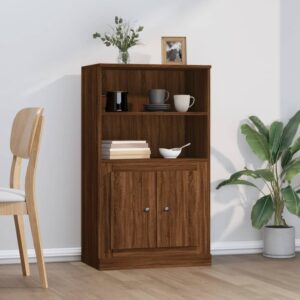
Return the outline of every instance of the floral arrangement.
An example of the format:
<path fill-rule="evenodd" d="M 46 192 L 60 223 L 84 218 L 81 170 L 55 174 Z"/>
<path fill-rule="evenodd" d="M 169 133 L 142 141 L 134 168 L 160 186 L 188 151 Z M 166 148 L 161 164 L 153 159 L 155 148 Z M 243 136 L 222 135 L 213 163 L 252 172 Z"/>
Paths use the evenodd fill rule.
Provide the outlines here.
<path fill-rule="evenodd" d="M 117 47 L 119 50 L 119 56 L 118 61 L 124 63 L 129 63 L 129 58 L 128 49 L 138 44 L 139 40 L 140 33 L 143 31 L 144 27 L 140 25 L 137 29 L 131 28 L 129 21 L 124 21 L 121 17 L 115 16 L 115 22 L 114 27 L 110 26 L 112 32 L 105 32 L 103 35 L 97 32 L 93 34 L 93 38 L 100 38 L 104 44 L 108 47 L 113 46 Z"/>

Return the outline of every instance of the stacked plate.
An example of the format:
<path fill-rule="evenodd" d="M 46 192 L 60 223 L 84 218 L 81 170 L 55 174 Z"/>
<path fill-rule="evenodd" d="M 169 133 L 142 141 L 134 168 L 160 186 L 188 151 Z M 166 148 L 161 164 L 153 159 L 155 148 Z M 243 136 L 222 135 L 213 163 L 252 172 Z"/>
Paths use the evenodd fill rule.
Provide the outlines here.
<path fill-rule="evenodd" d="M 166 103 L 162 104 L 146 104 L 144 105 L 144 109 L 147 111 L 169 111 L 171 107 L 170 108 L 170 104 L 165 104 Z"/>

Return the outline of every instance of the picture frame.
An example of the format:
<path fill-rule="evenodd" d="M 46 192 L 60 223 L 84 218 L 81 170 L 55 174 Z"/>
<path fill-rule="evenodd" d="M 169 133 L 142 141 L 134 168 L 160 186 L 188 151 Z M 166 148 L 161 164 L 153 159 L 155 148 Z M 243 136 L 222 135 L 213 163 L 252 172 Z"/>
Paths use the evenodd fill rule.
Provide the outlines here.
<path fill-rule="evenodd" d="M 167 37 L 165 36 L 161 38 L 162 64 L 182 64 L 184 65 L 187 64 L 186 43 L 186 37 L 180 36 L 175 36 L 171 37 L 169 36 Z"/>

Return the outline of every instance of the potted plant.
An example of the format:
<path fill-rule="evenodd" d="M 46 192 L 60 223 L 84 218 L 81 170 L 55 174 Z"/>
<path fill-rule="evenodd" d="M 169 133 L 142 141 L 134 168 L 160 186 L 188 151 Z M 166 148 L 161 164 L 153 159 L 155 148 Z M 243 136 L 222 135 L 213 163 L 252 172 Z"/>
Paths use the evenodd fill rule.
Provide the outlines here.
<path fill-rule="evenodd" d="M 119 51 L 118 62 L 126 64 L 130 62 L 130 58 L 129 56 L 128 49 L 138 44 L 139 40 L 139 35 L 143 30 L 143 26 L 140 26 L 136 29 L 132 28 L 129 23 L 130 22 L 124 21 L 121 17 L 115 16 L 115 23 L 113 28 L 111 25 L 111 32 L 102 34 L 102 35 L 97 32 L 93 34 L 93 38 L 100 38 L 107 47 L 112 46 L 118 47 Z"/>
<path fill-rule="evenodd" d="M 246 138 L 247 143 L 259 159 L 263 161 L 263 166 L 261 169 L 253 170 L 246 168 L 231 175 L 229 179 L 222 181 L 217 187 L 217 189 L 227 185 L 245 185 L 259 190 L 260 197 L 253 206 L 251 216 L 252 226 L 257 229 L 264 227 L 264 250 L 263 254 L 268 257 L 286 258 L 295 256 L 295 231 L 294 227 L 288 225 L 283 217 L 283 213 L 285 208 L 291 213 L 300 217 L 300 199 L 298 195 L 299 187 L 294 182 L 295 176 L 300 173 L 300 156 L 297 156 L 300 146 L 300 137 L 295 138 L 300 121 L 300 111 L 298 111 L 289 121 L 285 127 L 282 122 L 277 121 L 273 122 L 270 126 L 266 126 L 257 116 L 249 116 L 249 123 L 241 124 L 241 132 Z M 264 188 L 258 187 L 256 183 L 258 180 L 264 183 Z M 272 219 L 272 225 L 268 225 Z"/>

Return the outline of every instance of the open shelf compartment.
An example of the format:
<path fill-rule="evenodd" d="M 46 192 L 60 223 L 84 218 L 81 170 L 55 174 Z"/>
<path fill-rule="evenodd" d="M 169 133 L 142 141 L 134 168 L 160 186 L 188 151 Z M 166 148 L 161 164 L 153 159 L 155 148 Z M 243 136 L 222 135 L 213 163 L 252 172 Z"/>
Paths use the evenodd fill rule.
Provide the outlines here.
<path fill-rule="evenodd" d="M 105 108 L 106 98 L 106 92 L 109 91 L 123 90 L 128 92 L 128 104 L 130 112 L 140 112 L 144 111 L 144 104 L 148 103 L 148 93 L 150 89 L 166 89 L 171 94 L 167 103 L 171 103 L 171 111 L 175 111 L 173 100 L 173 96 L 177 94 L 187 94 L 195 97 L 196 100 L 194 105 L 188 110 L 192 112 L 209 112 L 209 76 L 210 68 L 188 69 L 160 68 L 158 69 L 148 68 L 137 69 L 125 67 L 121 69 L 109 68 L 101 68 L 101 84 L 102 88 L 100 100 L 102 104 L 102 112 Z"/>
<path fill-rule="evenodd" d="M 102 118 L 102 140 L 146 140 L 149 144 L 151 151 L 151 158 L 162 158 L 159 152 L 159 148 L 169 148 L 178 147 L 187 143 L 191 142 L 191 146 L 183 149 L 180 158 L 208 158 L 209 153 L 208 140 L 208 127 L 207 116 L 176 116 L 172 115 L 168 116 L 149 116 L 145 119 L 142 115 L 138 116 L 124 116 L 116 114 L 112 116 L 110 115 Z"/>

